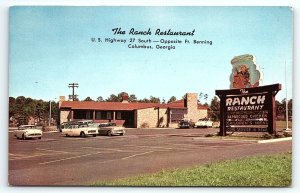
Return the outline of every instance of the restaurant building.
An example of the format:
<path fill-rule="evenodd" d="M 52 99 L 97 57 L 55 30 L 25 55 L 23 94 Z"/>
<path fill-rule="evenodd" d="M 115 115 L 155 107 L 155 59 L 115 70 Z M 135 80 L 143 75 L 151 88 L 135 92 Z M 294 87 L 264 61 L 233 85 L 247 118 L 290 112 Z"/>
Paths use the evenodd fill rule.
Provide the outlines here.
<path fill-rule="evenodd" d="M 60 97 L 59 105 L 60 113 L 60 123 L 86 119 L 92 120 L 97 123 L 106 122 L 115 122 L 119 125 L 126 127 L 142 128 L 145 127 L 153 128 L 158 127 L 177 127 L 178 121 L 184 118 L 196 121 L 201 118 L 207 117 L 207 113 L 208 107 L 198 104 L 198 97 L 197 93 L 187 93 L 184 99 L 175 101 L 167 104 L 134 102 L 128 102 L 128 95 L 122 96 L 122 102 L 107 102 L 85 101 L 65 101 L 65 97 Z"/>

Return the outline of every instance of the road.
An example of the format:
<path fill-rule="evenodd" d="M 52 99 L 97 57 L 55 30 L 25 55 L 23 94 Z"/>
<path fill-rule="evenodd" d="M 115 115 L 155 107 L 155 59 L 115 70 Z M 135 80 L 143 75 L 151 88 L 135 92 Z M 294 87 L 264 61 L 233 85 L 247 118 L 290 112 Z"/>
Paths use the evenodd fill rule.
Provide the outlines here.
<path fill-rule="evenodd" d="M 218 132 L 215 129 L 128 129 L 125 136 L 101 136 L 84 138 L 74 137 L 65 137 L 60 135 L 60 133 L 44 133 L 42 140 L 19 140 L 15 139 L 10 131 L 9 136 L 9 185 L 37 185 L 41 186 L 80 185 L 87 186 L 96 181 L 109 180 L 156 172 L 165 169 L 190 167 L 196 165 L 210 163 L 223 160 L 255 155 L 271 154 L 291 151 L 292 142 L 290 141 L 262 144 L 259 144 L 253 141 L 232 141 L 206 138 L 200 137 L 207 133 Z"/>

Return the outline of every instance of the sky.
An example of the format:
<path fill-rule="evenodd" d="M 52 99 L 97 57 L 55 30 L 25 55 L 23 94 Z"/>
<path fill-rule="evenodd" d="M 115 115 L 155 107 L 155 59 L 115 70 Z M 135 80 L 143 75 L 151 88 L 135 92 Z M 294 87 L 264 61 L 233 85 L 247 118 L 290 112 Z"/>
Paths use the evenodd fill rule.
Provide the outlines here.
<path fill-rule="evenodd" d="M 54 7 L 47 7 L 18 6 L 10 8 L 9 16 L 9 96 L 15 97 L 22 96 L 46 100 L 58 100 L 59 96 L 68 96 L 72 91 L 67 87 L 69 83 L 78 83 L 79 87 L 75 91 L 81 101 L 88 96 L 95 100 L 100 96 L 106 98 L 111 94 L 117 94 L 124 91 L 130 94 L 135 94 L 138 99 L 148 98 L 152 95 L 167 101 L 172 95 L 180 99 L 186 92 L 192 92 L 208 94 L 208 103 L 215 94 L 215 90 L 229 89 L 230 83 L 229 78 L 232 70 L 231 59 L 236 56 L 247 54 L 254 55 L 263 75 L 263 85 L 282 83 L 282 90 L 277 94 L 276 99 L 281 101 L 286 95 L 287 90 L 288 99 L 292 98 L 293 50 L 293 13 L 289 7 Z M 204 44 L 200 45 L 192 44 L 172 44 L 177 48 L 170 50 L 155 49 L 157 44 L 153 42 L 145 45 L 152 45 L 154 49 L 140 49 L 128 48 L 130 38 L 159 41 L 163 39 L 168 40 L 188 40 L 212 41 L 212 45 Z M 190 37 L 180 36 L 155 36 L 155 32 L 158 28 L 162 30 L 183 31 L 191 31 L 195 29 L 194 36 Z M 139 31 L 151 29 L 152 35 L 128 35 L 128 31 L 132 28 Z M 104 42 L 105 38 L 127 39 L 126 43 L 110 43 Z M 111 30 L 115 28 L 122 28 L 127 34 L 115 36 Z M 101 38 L 102 42 L 92 42 L 92 38 Z"/>

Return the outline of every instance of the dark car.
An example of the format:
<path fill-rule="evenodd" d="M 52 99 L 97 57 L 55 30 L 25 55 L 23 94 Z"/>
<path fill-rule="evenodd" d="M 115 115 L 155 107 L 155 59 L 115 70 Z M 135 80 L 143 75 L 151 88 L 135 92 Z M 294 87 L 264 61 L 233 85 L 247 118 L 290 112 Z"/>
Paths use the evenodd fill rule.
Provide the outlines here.
<path fill-rule="evenodd" d="M 195 123 L 190 120 L 180 120 L 179 124 L 178 122 L 178 127 L 181 128 L 193 128 L 195 125 Z"/>

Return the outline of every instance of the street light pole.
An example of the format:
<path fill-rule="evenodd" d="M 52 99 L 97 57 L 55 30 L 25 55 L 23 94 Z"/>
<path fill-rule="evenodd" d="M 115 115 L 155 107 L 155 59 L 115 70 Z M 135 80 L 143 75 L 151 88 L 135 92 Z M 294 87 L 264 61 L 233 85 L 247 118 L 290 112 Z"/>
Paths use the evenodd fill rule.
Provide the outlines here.
<path fill-rule="evenodd" d="M 288 100 L 287 96 L 288 98 L 287 89 L 288 91 L 287 86 L 287 69 L 286 60 L 285 63 L 285 80 L 286 94 L 286 101 L 285 99 L 286 103 L 286 130 L 289 130 L 288 123 Z"/>
<path fill-rule="evenodd" d="M 50 103 L 49 114 L 49 128 L 51 125 L 51 103 L 52 101 L 50 99 Z"/>
<path fill-rule="evenodd" d="M 48 122 L 49 128 L 51 126 L 52 114 L 52 100 L 50 100 L 49 105 L 49 124 Z M 55 99 L 56 101 L 56 98 Z M 55 102 L 55 101 L 54 100 L 54 102 Z"/>

